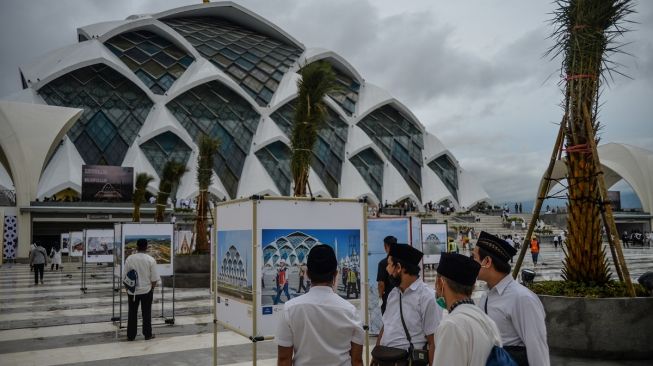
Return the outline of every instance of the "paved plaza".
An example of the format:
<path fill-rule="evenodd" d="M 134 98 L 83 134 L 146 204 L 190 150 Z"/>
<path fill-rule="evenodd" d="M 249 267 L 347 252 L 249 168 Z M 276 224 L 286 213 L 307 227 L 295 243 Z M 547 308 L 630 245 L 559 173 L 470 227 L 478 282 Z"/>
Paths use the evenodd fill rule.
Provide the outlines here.
<path fill-rule="evenodd" d="M 80 292 L 81 274 L 77 263 L 64 263 L 64 272 L 45 271 L 45 285 L 33 286 L 33 276 L 26 264 L 4 264 L 0 269 L 0 365 L 39 365 L 114 365 L 118 362 L 133 365 L 211 365 L 213 334 L 209 289 L 177 289 L 175 293 L 175 326 L 163 325 L 160 288 L 155 295 L 153 314 L 154 331 L 158 338 L 145 342 L 140 334 L 135 342 L 126 342 L 126 329 L 120 329 L 110 319 L 119 313 L 119 307 L 113 308 L 112 270 L 105 266 L 90 266 L 87 279 L 87 294 Z M 248 339 L 220 327 L 218 335 L 218 365 L 252 365 L 252 347 Z M 626 249 L 625 253 L 634 277 L 648 270 L 653 270 L 653 249 Z M 544 265 L 537 270 L 543 278 L 556 277 L 561 265 L 562 251 L 547 247 L 543 247 Z M 585 365 L 650 365 L 651 361 L 600 361 L 563 358 L 552 356 L 552 365 L 580 366 Z M 276 365 L 276 346 L 274 341 L 258 342 L 257 357 L 259 365 Z M 172 312 L 171 289 L 165 288 L 163 315 L 169 318 Z M 123 319 L 126 319 L 126 298 L 123 297 Z M 433 282 L 433 275 L 427 272 L 426 281 Z M 527 256 L 525 267 L 531 266 Z M 479 291 L 474 297 L 481 296 Z"/>

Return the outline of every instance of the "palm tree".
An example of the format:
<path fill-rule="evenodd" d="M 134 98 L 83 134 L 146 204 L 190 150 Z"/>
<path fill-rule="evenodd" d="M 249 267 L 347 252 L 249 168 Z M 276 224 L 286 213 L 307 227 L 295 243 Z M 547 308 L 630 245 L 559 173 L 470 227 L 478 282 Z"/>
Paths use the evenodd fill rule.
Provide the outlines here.
<path fill-rule="evenodd" d="M 145 197 L 146 189 L 149 183 L 155 179 L 147 173 L 139 173 L 136 177 L 135 188 L 132 199 L 133 203 L 133 214 L 132 216 L 133 222 L 140 222 L 140 208 L 141 204 L 145 201 Z"/>
<path fill-rule="evenodd" d="M 172 189 L 178 185 L 181 178 L 187 170 L 184 164 L 173 160 L 166 162 L 163 170 L 159 187 L 159 192 L 157 196 L 156 203 L 157 203 L 155 215 L 155 222 L 164 222 L 164 216 L 165 208 L 167 204 L 167 200 L 171 193 Z"/>
<path fill-rule="evenodd" d="M 219 144 L 219 140 L 210 137 L 206 135 L 202 135 L 199 144 L 199 152 L 197 164 L 197 178 L 199 190 L 196 221 L 196 248 L 199 253 L 207 253 L 210 251 L 209 244 L 209 237 L 207 227 L 207 213 L 209 209 L 208 200 L 208 189 L 212 182 L 212 178 L 214 157 L 218 150 Z"/>
<path fill-rule="evenodd" d="M 317 61 L 305 66 L 300 69 L 301 78 L 297 83 L 299 95 L 297 101 L 293 128 L 291 136 L 292 153 L 291 162 L 291 170 L 294 182 L 294 197 L 301 197 L 306 196 L 306 190 L 312 155 L 312 150 L 317 139 L 317 131 L 324 122 L 328 114 L 327 107 L 323 99 L 329 93 L 339 90 L 336 80 L 336 76 L 330 64 L 324 61 Z"/>
<path fill-rule="evenodd" d="M 622 26 L 625 17 L 633 12 L 631 0 L 558 0 L 553 22 L 557 25 L 553 37 L 557 43 L 549 52 L 555 56 L 562 55 L 562 72 L 566 81 L 565 96 L 565 139 L 568 189 L 568 207 L 567 228 L 569 233 L 566 242 L 563 278 L 570 281 L 586 283 L 603 284 L 610 280 L 610 273 L 601 237 L 601 207 L 602 197 L 597 177 L 600 167 L 592 155 L 591 146 L 599 141 L 596 132 L 600 126 L 597 118 L 601 85 L 606 75 L 611 75 L 613 63 L 606 58 L 611 54 L 619 51 L 619 45 L 615 45 L 615 39 L 626 31 Z"/>

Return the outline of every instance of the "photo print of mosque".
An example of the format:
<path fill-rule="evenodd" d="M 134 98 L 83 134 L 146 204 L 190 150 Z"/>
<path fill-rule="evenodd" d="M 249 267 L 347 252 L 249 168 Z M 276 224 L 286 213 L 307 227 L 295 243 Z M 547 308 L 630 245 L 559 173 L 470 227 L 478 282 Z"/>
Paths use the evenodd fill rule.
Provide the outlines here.
<path fill-rule="evenodd" d="M 218 292 L 224 294 L 232 295 L 238 298 L 250 301 L 252 300 L 252 249 L 252 230 L 225 230 L 217 232 L 217 253 L 218 269 L 217 273 L 218 283 Z"/>
<path fill-rule="evenodd" d="M 323 244 L 331 246 L 335 250 L 338 261 L 338 277 L 336 281 L 336 292 L 345 299 L 359 299 L 361 284 L 360 259 L 360 230 L 352 229 L 262 229 L 263 259 L 261 270 L 261 306 L 280 305 L 291 299 L 306 293 L 310 288 L 310 282 L 306 273 L 306 265 L 308 254 L 313 246 Z"/>

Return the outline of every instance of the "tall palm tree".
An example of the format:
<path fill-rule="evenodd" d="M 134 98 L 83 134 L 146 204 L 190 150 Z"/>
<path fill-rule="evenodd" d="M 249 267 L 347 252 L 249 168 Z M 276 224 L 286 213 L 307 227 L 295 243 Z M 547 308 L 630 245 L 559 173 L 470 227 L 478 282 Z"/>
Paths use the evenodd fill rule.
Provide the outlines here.
<path fill-rule="evenodd" d="M 563 278 L 575 282 L 603 284 L 610 280 L 610 273 L 605 252 L 602 245 L 600 212 L 601 194 L 596 176 L 599 171 L 592 156 L 591 139 L 598 143 L 596 132 L 599 128 L 599 123 L 597 118 L 601 85 L 607 75 L 614 71 L 612 62 L 608 60 L 608 55 L 619 51 L 619 45 L 614 42 L 625 30 L 622 26 L 625 17 L 633 12 L 631 0 L 558 0 L 553 20 L 556 26 L 553 37 L 557 43 L 549 52 L 555 56 L 562 55 L 562 70 L 565 82 L 566 150 L 568 193 L 568 210 L 567 225 L 568 235 L 565 247 Z"/>
<path fill-rule="evenodd" d="M 209 241 L 210 236 L 207 229 L 207 213 L 209 209 L 208 198 L 208 189 L 212 182 L 212 178 L 214 157 L 218 150 L 220 140 L 204 135 L 200 138 L 199 147 L 199 152 L 197 164 L 197 178 L 199 190 L 196 221 L 196 250 L 201 253 L 206 253 L 210 252 Z"/>
<path fill-rule="evenodd" d="M 306 196 L 306 191 L 312 156 L 312 150 L 317 139 L 317 131 L 324 122 L 328 114 L 324 98 L 328 93 L 339 90 L 336 80 L 336 76 L 330 64 L 324 61 L 317 61 L 302 67 L 300 71 L 301 77 L 297 84 L 299 94 L 297 101 L 291 140 L 292 149 L 291 164 L 291 171 L 294 182 L 294 197 Z"/>
<path fill-rule="evenodd" d="M 140 222 L 140 208 L 141 204 L 145 201 L 145 197 L 146 189 L 149 183 L 155 179 L 148 174 L 143 172 L 136 175 L 135 189 L 132 197 L 133 207 L 133 214 L 132 216 L 133 222 Z"/>
<path fill-rule="evenodd" d="M 172 191 L 172 189 L 177 187 L 181 178 L 187 171 L 185 164 L 172 160 L 166 163 L 163 170 L 159 186 L 159 190 L 156 201 L 157 204 L 155 214 L 155 222 L 164 222 L 164 213 L 168 198 Z"/>

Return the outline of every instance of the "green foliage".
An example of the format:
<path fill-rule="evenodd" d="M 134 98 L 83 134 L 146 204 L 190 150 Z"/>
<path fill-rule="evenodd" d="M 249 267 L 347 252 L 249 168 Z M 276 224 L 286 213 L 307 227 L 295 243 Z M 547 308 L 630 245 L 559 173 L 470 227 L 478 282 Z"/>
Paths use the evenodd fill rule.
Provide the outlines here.
<path fill-rule="evenodd" d="M 197 252 L 206 253 L 210 251 L 209 242 L 209 235 L 201 235 L 201 233 L 207 233 L 207 213 L 209 209 L 208 198 L 208 189 L 211 183 L 212 178 L 214 157 L 218 150 L 220 143 L 218 139 L 212 138 L 204 134 L 200 139 L 199 146 L 197 181 L 198 179 L 199 192 L 196 221 L 195 224 L 196 242 Z"/>
<path fill-rule="evenodd" d="M 543 281 L 533 283 L 528 286 L 531 290 L 537 294 L 545 295 L 574 297 L 603 298 L 629 297 L 626 285 L 624 283 L 616 281 L 611 281 L 601 284 L 592 283 L 586 284 L 581 282 L 561 281 Z M 637 297 L 646 297 L 650 296 L 644 287 L 638 284 L 634 284 Z"/>
<path fill-rule="evenodd" d="M 165 208 L 167 204 L 167 200 L 173 189 L 178 185 L 181 178 L 187 171 L 185 164 L 172 160 L 167 162 L 163 169 L 156 202 L 157 203 L 155 215 L 155 222 L 163 222 Z"/>
<path fill-rule="evenodd" d="M 308 175 L 312 158 L 312 151 L 317 139 L 317 132 L 326 119 L 328 112 L 324 99 L 327 94 L 339 90 L 335 73 L 330 64 L 324 61 L 317 61 L 300 68 L 301 79 L 297 82 L 298 95 L 291 140 L 292 153 L 291 160 L 291 171 L 294 183 L 294 196 L 305 196 L 308 182 Z"/>
<path fill-rule="evenodd" d="M 132 197 L 133 207 L 133 222 L 140 222 L 140 208 L 141 204 L 145 201 L 145 196 L 147 185 L 155 178 L 146 173 L 140 173 L 136 175 L 135 189 Z"/>

